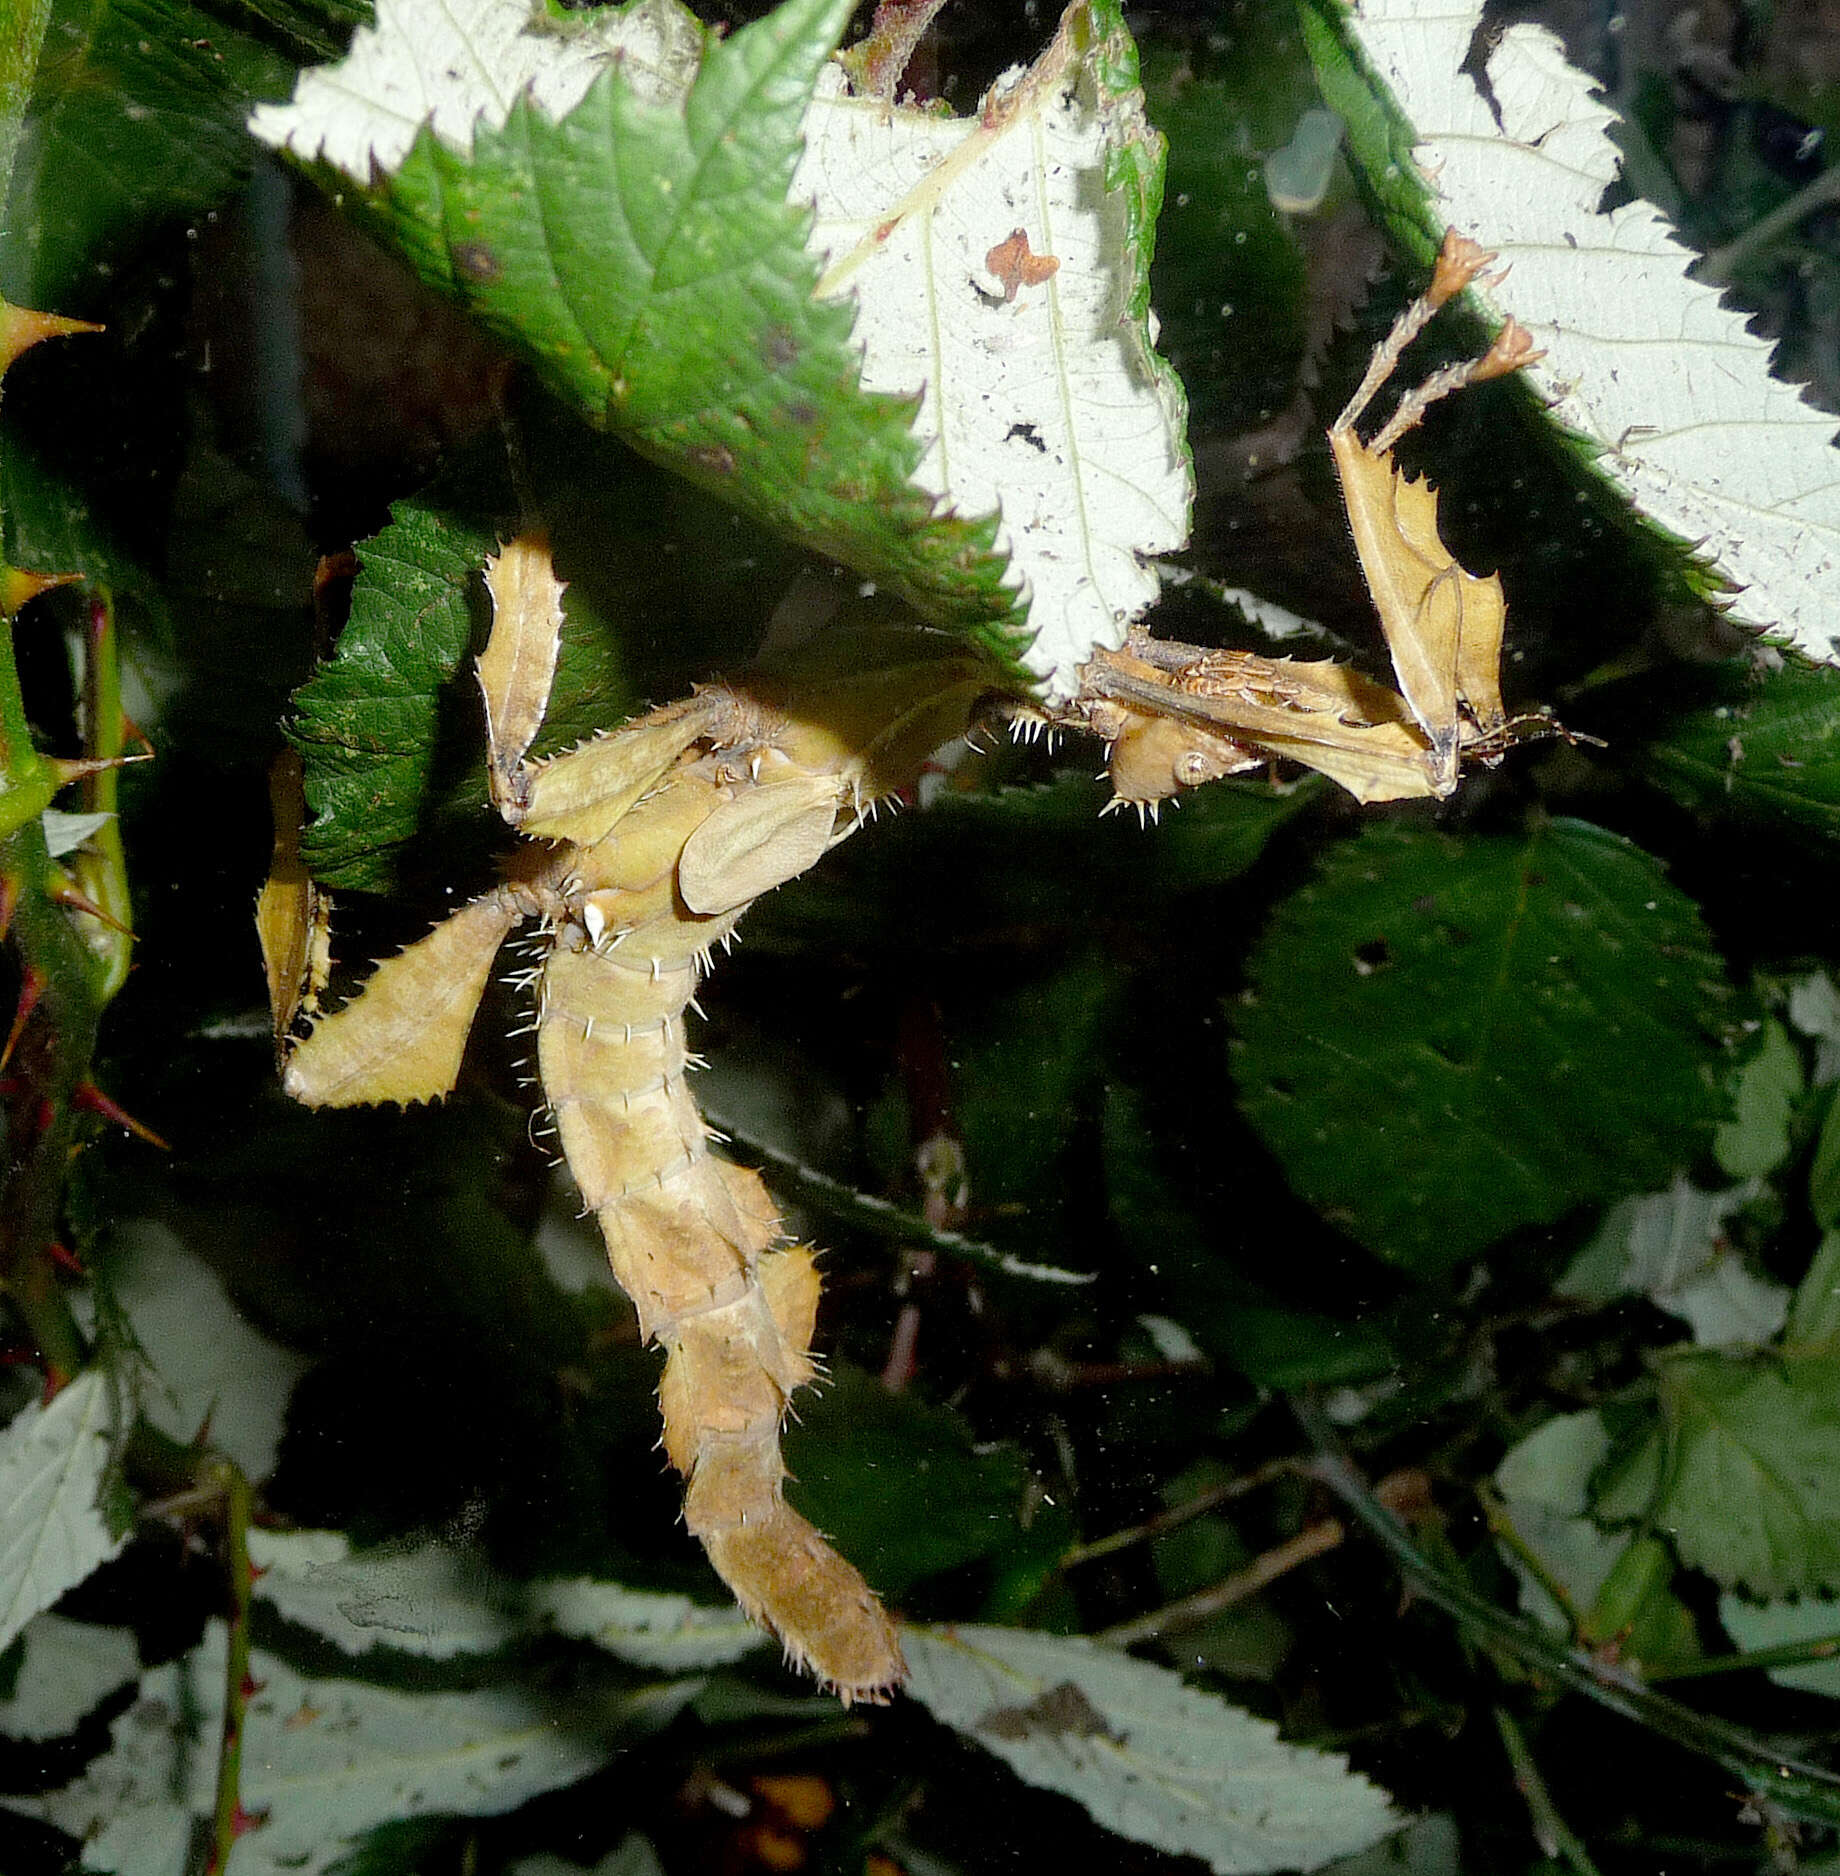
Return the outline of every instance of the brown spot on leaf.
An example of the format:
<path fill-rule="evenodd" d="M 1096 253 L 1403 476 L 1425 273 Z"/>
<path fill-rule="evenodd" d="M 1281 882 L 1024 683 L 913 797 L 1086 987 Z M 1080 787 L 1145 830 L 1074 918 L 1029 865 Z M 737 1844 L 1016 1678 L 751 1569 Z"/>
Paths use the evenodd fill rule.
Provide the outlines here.
<path fill-rule="evenodd" d="M 482 242 L 461 242 L 452 248 L 452 259 L 456 273 L 463 279 L 473 283 L 486 284 L 497 280 L 502 272 L 501 263 L 490 246 Z"/>
<path fill-rule="evenodd" d="M 760 356 L 771 371 L 782 372 L 791 368 L 799 358 L 799 346 L 795 335 L 785 327 L 776 325 L 769 328 L 762 337 L 760 345 Z"/>
<path fill-rule="evenodd" d="M 1056 256 L 1032 254 L 1027 232 L 1018 227 L 1004 240 L 991 248 L 984 259 L 990 274 L 1002 284 L 1004 303 L 1012 302 L 1021 288 L 1042 284 L 1058 271 L 1061 263 Z"/>
<path fill-rule="evenodd" d="M 736 468 L 736 460 L 731 450 L 722 443 L 692 445 L 687 452 L 688 460 L 696 467 L 709 474 L 724 476 L 734 475 Z"/>
<path fill-rule="evenodd" d="M 1121 1740 L 1075 1682 L 1065 1681 L 1050 1688 L 1033 1701 L 1023 1705 L 995 1708 L 976 1721 L 976 1730 L 1003 1740 L 1020 1740 L 1043 1735 L 1062 1737 L 1102 1737 L 1120 1744 Z"/>

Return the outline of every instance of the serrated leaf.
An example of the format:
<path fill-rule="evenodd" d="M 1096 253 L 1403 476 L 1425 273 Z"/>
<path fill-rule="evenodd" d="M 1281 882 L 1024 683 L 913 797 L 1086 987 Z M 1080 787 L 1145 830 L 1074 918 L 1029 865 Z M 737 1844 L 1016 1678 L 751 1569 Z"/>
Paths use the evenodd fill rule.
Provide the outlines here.
<path fill-rule="evenodd" d="M 812 93 L 849 9 L 843 0 L 797 0 L 718 43 L 668 0 L 642 0 L 582 32 L 534 26 L 518 0 L 393 0 L 344 66 L 304 76 L 293 105 L 255 114 L 255 134 L 371 186 L 370 209 L 426 279 L 461 298 L 527 354 L 577 408 L 766 524 L 849 563 L 938 622 L 970 633 L 1014 679 L 1063 688 L 1094 642 L 1114 644 L 1157 589 L 1138 559 L 1185 538 L 1189 490 L 1180 388 L 1149 347 L 1148 261 L 1161 189 L 1161 143 L 1142 116 L 1133 46 L 1113 0 L 1077 0 L 1037 75 L 966 121 L 838 97 L 839 73 L 815 105 Z M 1022 225 L 1062 270 L 1006 299 L 987 261 Z M 867 259 L 829 301 L 812 299 L 818 255 L 846 234 Z M 1039 598 L 1046 635 L 1028 657 L 1018 580 Z M 405 149 L 404 132 L 432 115 L 434 125 Z"/>
<path fill-rule="evenodd" d="M 1279 906 L 1249 963 L 1250 993 L 1235 1006 L 1234 1064 L 1244 1110 L 1305 1198 L 1381 1255 L 1424 1271 L 1443 1270 L 1514 1228 L 1557 1218 L 1573 1205 L 1658 1183 L 1704 1147 L 1722 1110 L 1717 1032 L 1732 993 L 1694 907 L 1641 849 L 1584 822 L 1556 821 L 1522 837 L 1456 837 L 1404 824 L 1373 825 L 1331 851 L 1314 881 Z"/>
<path fill-rule="evenodd" d="M 1341 1757 L 1283 1744 L 1272 1725 L 1186 1686 L 1171 1672 L 1083 1639 L 996 1627 L 907 1628 L 902 1636 L 912 1676 L 908 1691 L 937 1717 L 1003 1759 L 1026 1781 L 1074 1797 L 1107 1829 L 1162 1850 L 1201 1857 L 1217 1873 L 1312 1869 L 1369 1846 L 1401 1824 L 1380 1791 L 1349 1769 Z"/>
<path fill-rule="evenodd" d="M 9 1697 L 0 1701 L 0 1733 L 14 1739 L 49 1740 L 68 1734 L 103 1700 L 135 1678 L 140 1670 L 136 1638 L 130 1630 L 77 1622 L 46 1612 L 32 1619 L 23 1634 L 24 1653 Z"/>
<path fill-rule="evenodd" d="M 1162 191 L 1164 143 L 1144 117 L 1135 50 L 1117 7 L 1071 7 L 1054 41 L 1032 68 L 1007 74 L 975 117 L 957 119 L 849 95 L 839 66 L 820 75 L 792 193 L 818 203 L 809 245 L 826 261 L 819 294 L 854 298 L 865 388 L 921 399 L 915 432 L 927 442 L 914 479 L 961 514 L 1002 513 L 995 545 L 1027 592 L 1034 635 L 1026 664 L 1050 695 L 1069 696 L 1093 647 L 1122 645 L 1124 628 L 1156 599 L 1160 580 L 1145 558 L 1185 543 L 1192 496 L 1181 385 L 1154 351 L 1147 326 L 1149 253 Z"/>
<path fill-rule="evenodd" d="M 208 1432 L 208 1443 L 231 1458 L 251 1479 L 264 1479 L 273 1471 L 290 1395 L 310 1363 L 255 1329 L 234 1306 L 217 1276 L 164 1225 L 143 1218 L 122 1227 L 111 1253 L 111 1282 L 154 1372 L 138 1403 L 146 1420 L 184 1446 Z"/>
<path fill-rule="evenodd" d="M 257 1649 L 249 1661 L 254 1683 L 244 1730 L 241 1795 L 244 1808 L 263 1820 L 236 1841 L 227 1876 L 315 1876 L 346 1856 L 362 1833 L 384 1822 L 434 1814 L 497 1815 L 599 1769 L 613 1754 L 666 1724 L 695 1695 L 697 1680 L 680 1680 L 572 1701 L 547 1697 L 510 1682 L 461 1693 L 414 1693 L 348 1680 L 304 1677 L 282 1658 Z M 186 1843 L 192 1820 L 212 1814 L 222 1696 L 224 1629 L 216 1622 L 193 1654 L 143 1677 L 139 1701 L 116 1723 L 113 1745 L 78 1781 L 22 1808 L 86 1839 L 84 1868 L 123 1875 L 182 1869 L 166 1848 Z"/>
<path fill-rule="evenodd" d="M 1449 5 L 1446 0 L 1373 0 L 1351 13 L 1322 0 L 1306 14 L 1329 102 L 1349 120 L 1351 143 L 1397 234 L 1424 256 L 1449 224 L 1512 264 L 1506 281 L 1480 294 L 1497 316 L 1512 312 L 1547 355 L 1527 376 L 1556 421 L 1586 441 L 1598 471 L 1661 527 L 1697 550 L 1734 589 L 1733 616 L 1791 639 L 1811 656 L 1833 656 L 1832 593 L 1840 559 L 1840 485 L 1832 442 L 1836 421 L 1769 373 L 1770 343 L 1747 332 L 1744 313 L 1721 304 L 1717 288 L 1687 277 L 1697 258 L 1652 205 L 1639 199 L 1599 212 L 1619 180 L 1620 156 L 1607 131 L 1615 118 L 1588 75 L 1567 64 L 1557 38 L 1544 28 L 1517 24 L 1488 39 L 1482 61 L 1473 56 L 1483 5 Z"/>
<path fill-rule="evenodd" d="M 792 1481 L 786 1496 L 849 1556 L 879 1593 L 893 1599 L 927 1576 L 975 1561 L 1013 1541 L 1018 1531 L 1027 1472 L 1021 1455 L 1013 1446 L 981 1447 L 960 1414 L 908 1391 L 891 1392 L 854 1365 L 838 1363 L 826 1390 L 814 1401 L 801 1403 L 800 1418 L 786 1429 L 785 1450 Z"/>
<path fill-rule="evenodd" d="M 390 525 L 362 545 L 350 616 L 335 654 L 295 695 L 296 712 L 288 733 L 302 751 L 305 793 L 314 817 L 302 835 L 302 851 L 312 875 L 327 887 L 380 891 L 390 886 L 393 851 L 416 831 L 436 753 L 443 690 L 458 671 L 473 639 L 474 606 L 485 602 L 475 576 L 497 541 L 489 522 L 416 499 L 395 504 Z"/>
<path fill-rule="evenodd" d="M 533 1602 L 558 1633 L 589 1642 L 636 1666 L 667 1672 L 685 1672 L 726 1665 L 761 1647 L 767 1638 L 732 1603 L 721 1608 L 697 1603 L 684 1596 L 633 1589 L 617 1583 L 584 1579 L 546 1581 L 533 1587 Z"/>
<path fill-rule="evenodd" d="M 0 253 L 0 293 L 19 304 L 72 309 L 92 305 L 136 247 L 174 215 L 199 215 L 234 189 L 249 172 L 252 151 L 241 126 L 252 102 L 285 93 L 295 65 L 262 36 L 242 30 L 223 15 L 174 0 L 68 0 L 56 8 L 46 36 L 31 113 L 13 174 Z M 334 39 L 324 32 L 295 48 L 302 57 L 321 53 Z"/>
<path fill-rule="evenodd" d="M 1609 1475 L 1595 1505 L 1599 1516 L 1610 1521 L 1645 1520 L 1671 1539 L 1684 1562 L 1705 1570 L 1724 1586 L 1769 1599 L 1840 1589 L 1840 1360 L 1824 1354 L 1769 1360 L 1692 1353 L 1668 1358 L 1659 1369 L 1662 1422 Z"/>
<path fill-rule="evenodd" d="M 1710 674 L 1691 674 L 1676 686 L 1690 707 L 1636 747 L 1634 760 L 1645 777 L 1704 816 L 1758 824 L 1795 836 L 1813 836 L 1824 843 L 1840 840 L 1840 672 L 1791 661 L 1775 672 L 1760 671 L 1747 662 Z"/>
<path fill-rule="evenodd" d="M 121 1549 L 98 1505 L 98 1493 L 111 1456 L 113 1410 L 109 1378 L 93 1368 L 78 1376 L 47 1404 L 29 1404 L 0 1434 L 0 1648 L 7 1647 L 33 1617 L 50 1606 Z"/>

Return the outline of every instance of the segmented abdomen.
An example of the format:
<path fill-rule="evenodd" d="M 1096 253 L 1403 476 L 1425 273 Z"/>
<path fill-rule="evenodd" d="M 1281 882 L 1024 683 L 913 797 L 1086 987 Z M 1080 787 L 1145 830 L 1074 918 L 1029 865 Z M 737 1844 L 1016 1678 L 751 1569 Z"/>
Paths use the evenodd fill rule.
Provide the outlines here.
<path fill-rule="evenodd" d="M 686 1521 L 745 1610 L 778 1633 L 789 1653 L 848 1699 L 875 1697 L 905 1676 L 894 1628 L 859 1575 L 784 1499 L 779 1433 L 792 1393 L 815 1373 L 809 1349 L 820 1286 L 809 1247 L 784 1245 L 782 1222 L 757 1175 L 711 1156 L 707 1131 L 688 1088 L 684 1015 L 710 947 L 728 935 L 742 907 L 710 915 L 690 912 L 678 890 L 677 869 L 687 838 L 734 795 L 713 762 L 692 763 L 623 819 L 614 837 L 579 852 L 540 987 L 539 1069 L 571 1171 L 603 1230 L 614 1274 L 635 1305 L 643 1334 L 667 1353 L 660 1391 L 667 1455 L 687 1480 Z"/>

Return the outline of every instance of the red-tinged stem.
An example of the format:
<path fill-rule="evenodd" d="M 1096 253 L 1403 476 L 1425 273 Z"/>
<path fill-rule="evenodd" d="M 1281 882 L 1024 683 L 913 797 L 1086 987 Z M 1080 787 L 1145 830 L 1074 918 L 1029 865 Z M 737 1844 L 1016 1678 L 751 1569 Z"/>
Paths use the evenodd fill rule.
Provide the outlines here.
<path fill-rule="evenodd" d="M 207 1876 L 222 1876 L 235 1840 L 256 1822 L 242 1807 L 240 1780 L 248 1702 L 254 1688 L 249 1677 L 252 1569 L 247 1545 L 252 1497 L 248 1477 L 233 1462 L 222 1458 L 213 1463 L 214 1482 L 222 1488 L 225 1517 L 225 1548 L 230 1597 L 223 1724 L 214 1808 L 212 1848 L 206 1867 Z"/>
<path fill-rule="evenodd" d="M 74 1137 L 77 1091 L 85 1082 L 94 1048 L 98 1016 L 93 960 L 65 914 L 45 891 L 53 873 L 40 822 L 35 818 L 0 842 L 0 876 L 20 882 L 7 941 L 17 958 L 22 1002 L 30 1003 L 15 1033 L 0 1105 L 6 1152 L 0 1192 L 0 1287 L 21 1315 L 47 1366 L 69 1376 L 84 1365 L 83 1343 L 70 1311 L 51 1247 L 60 1239 L 59 1214 Z"/>

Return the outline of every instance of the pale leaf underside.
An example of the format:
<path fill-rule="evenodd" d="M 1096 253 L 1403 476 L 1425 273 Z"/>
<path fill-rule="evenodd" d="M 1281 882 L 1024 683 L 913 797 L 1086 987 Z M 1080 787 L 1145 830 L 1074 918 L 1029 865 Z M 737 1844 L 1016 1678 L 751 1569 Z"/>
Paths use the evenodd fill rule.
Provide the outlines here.
<path fill-rule="evenodd" d="M 1192 485 L 1182 437 L 1182 403 L 1127 311 L 1131 238 L 1124 192 L 1105 189 L 1105 164 L 1117 139 L 1150 134 L 1068 54 L 1062 36 L 1030 72 L 1001 81 L 984 113 L 960 120 L 847 95 L 840 70 L 827 70 L 806 121 L 807 147 L 793 189 L 819 205 L 810 243 L 828 264 L 819 293 L 856 294 L 865 387 L 923 398 L 916 429 L 927 445 L 915 479 L 966 515 L 1002 511 L 998 545 L 1029 592 L 1036 637 L 1026 659 L 1052 696 L 1071 693 L 1075 668 L 1098 644 L 1114 648 L 1158 594 L 1158 575 L 1141 557 L 1175 550 L 1186 540 Z"/>
<path fill-rule="evenodd" d="M 1840 564 L 1840 457 L 1832 445 L 1837 421 L 1768 373 L 1769 345 L 1746 332 L 1744 314 L 1721 304 L 1717 290 L 1685 276 L 1695 258 L 1652 204 L 1638 199 L 1604 214 L 1598 204 L 1618 175 L 1619 155 L 1607 132 L 1614 115 L 1545 29 L 1510 26 L 1489 54 L 1487 98 L 1466 69 L 1482 7 L 1443 0 L 1366 0 L 1350 27 L 1419 139 L 1415 159 L 1435 199 L 1429 216 L 1497 251 L 1512 270 L 1493 298 L 1527 327 L 1546 355 L 1529 373 L 1556 418 L 1598 448 L 1598 465 L 1647 515 L 1698 548 L 1736 588 L 1734 617 L 1790 639 L 1811 657 L 1835 657 L 1832 597 Z"/>
<path fill-rule="evenodd" d="M 46 1405 L 30 1405 L 0 1433 L 0 1650 L 5 1648 L 33 1616 L 50 1606 L 120 1548 L 97 1505 L 98 1492 L 110 1454 L 110 1387 L 106 1376 L 94 1368 L 77 1377 Z"/>
<path fill-rule="evenodd" d="M 1075 1797 L 1103 1825 L 1137 1841 L 1202 1858 L 1218 1873 L 1309 1869 L 1363 1849 L 1399 1826 L 1383 1795 L 1336 1756 L 1282 1743 L 1269 1723 L 1186 1686 L 1171 1672 L 1084 1639 L 982 1626 L 907 1630 L 912 1694 L 936 1716 L 1006 1760 L 1025 1780 Z"/>

